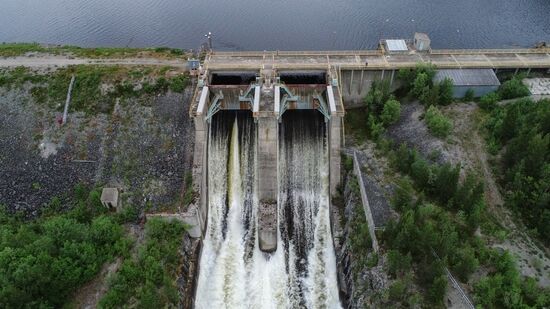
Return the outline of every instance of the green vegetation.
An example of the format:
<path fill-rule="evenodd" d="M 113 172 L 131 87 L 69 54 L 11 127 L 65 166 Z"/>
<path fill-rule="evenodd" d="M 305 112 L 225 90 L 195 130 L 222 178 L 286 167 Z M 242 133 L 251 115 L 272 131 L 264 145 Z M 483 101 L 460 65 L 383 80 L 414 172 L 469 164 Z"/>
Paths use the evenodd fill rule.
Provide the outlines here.
<path fill-rule="evenodd" d="M 350 222 L 349 235 L 350 250 L 353 254 L 354 258 L 354 273 L 356 274 L 360 273 L 363 268 L 368 265 L 368 253 L 372 251 L 372 240 L 369 233 L 369 227 L 366 221 L 363 209 L 361 203 L 356 203 L 353 207 L 353 213 L 354 215 L 349 218 Z M 356 196 L 360 197 L 358 180 L 352 175 L 348 184 L 351 190 Z"/>
<path fill-rule="evenodd" d="M 453 83 L 451 79 L 447 78 L 438 83 L 434 83 L 433 79 L 435 75 L 435 66 L 428 64 L 418 64 L 415 69 L 399 69 L 398 78 L 402 81 L 404 90 L 411 96 L 420 100 L 426 107 L 425 120 L 429 130 L 435 136 L 441 138 L 446 138 L 452 129 L 452 124 L 450 120 L 442 114 L 436 106 L 439 105 L 447 105 L 453 102 Z"/>
<path fill-rule="evenodd" d="M 94 48 L 84 48 L 76 46 L 46 46 L 36 43 L 2 43 L 0 46 L 0 57 L 10 57 L 21 56 L 29 52 L 44 53 L 58 55 L 62 54 L 73 55 L 78 57 L 95 58 L 123 58 L 143 56 L 163 58 L 176 58 L 186 54 L 182 49 L 177 49 L 164 47 L 152 48 L 112 48 L 108 47 Z"/>
<path fill-rule="evenodd" d="M 33 221 L 25 221 L 18 216 L 8 214 L 4 208 L 0 206 L 0 308 L 46 308 L 61 307 L 72 293 L 80 286 L 96 276 L 103 264 L 118 255 L 126 255 L 129 249 L 130 243 L 124 236 L 123 230 L 116 217 L 105 213 L 105 208 L 99 200 L 99 190 L 88 191 L 84 186 L 77 186 L 74 193 L 75 203 L 68 206 L 73 210 L 60 214 L 62 203 L 57 197 L 53 199 L 43 216 Z"/>
<path fill-rule="evenodd" d="M 46 50 L 42 46 L 37 43 L 2 43 L 0 46 L 0 56 L 5 57 L 13 57 L 23 55 L 29 52 L 43 52 Z"/>
<path fill-rule="evenodd" d="M 532 231 L 536 235 L 548 245 L 550 241 L 550 189 L 550 99 L 542 100 L 536 103 L 529 99 L 520 99 L 513 103 L 497 107 L 492 111 L 485 125 L 488 131 L 488 144 L 498 152 L 503 151 L 498 169 L 501 175 L 500 182 L 506 194 L 506 205 L 518 212 Z"/>
<path fill-rule="evenodd" d="M 530 94 L 529 90 L 527 86 L 523 84 L 522 80 L 523 76 L 519 75 L 520 76 L 515 76 L 511 79 L 501 84 L 498 91 L 499 94 L 502 99 L 512 99 L 527 96 Z"/>
<path fill-rule="evenodd" d="M 379 138 L 384 131 L 384 128 L 391 124 L 396 122 L 399 119 L 401 110 L 400 104 L 390 92 L 390 86 L 387 81 L 379 82 L 374 81 L 372 84 L 368 94 L 365 99 L 365 103 L 367 108 L 367 126 L 368 128 L 367 133 L 369 137 L 375 140 Z"/>
<path fill-rule="evenodd" d="M 431 133 L 435 136 L 442 138 L 446 138 L 452 129 L 452 124 L 450 120 L 442 114 L 436 106 L 432 105 L 428 107 L 428 108 L 425 114 L 425 118 L 426 124 Z"/>
<path fill-rule="evenodd" d="M 72 99 L 69 111 L 80 111 L 88 114 L 105 113 L 110 113 L 114 107 L 117 98 L 130 98 L 145 95 L 155 95 L 170 90 L 174 92 L 182 92 L 188 84 L 188 75 L 181 74 L 168 79 L 163 76 L 167 71 L 161 72 L 162 69 L 156 68 L 141 67 L 132 69 L 122 66 L 111 66 L 80 65 L 72 67 L 63 68 L 49 74 L 40 74 L 23 67 L 18 67 L 12 70 L 0 70 L 0 87 L 14 88 L 21 88 L 26 84 L 31 84 L 30 93 L 38 104 L 46 104 L 51 108 L 62 110 L 72 75 L 76 77 L 72 93 Z"/>
<path fill-rule="evenodd" d="M 419 99 L 425 106 L 438 105 L 447 105 L 453 102 L 453 83 L 451 79 L 447 78 L 438 83 L 434 83 L 433 80 L 436 70 L 434 65 L 430 64 L 418 63 L 415 69 L 400 69 L 398 73 L 398 78 L 402 81 L 404 90 L 410 96 Z"/>
<path fill-rule="evenodd" d="M 185 185 L 185 190 L 182 201 L 181 202 L 181 206 L 187 207 L 188 205 L 192 203 L 195 198 L 197 194 L 193 189 L 193 179 L 192 174 L 191 172 L 187 172 L 184 179 Z"/>
<path fill-rule="evenodd" d="M 497 102 L 500 101 L 500 97 L 498 93 L 494 92 L 491 92 L 481 97 L 479 103 L 479 107 L 483 109 L 483 110 L 490 111 L 494 109 L 497 105 Z"/>
<path fill-rule="evenodd" d="M 108 291 L 98 304 L 102 308 L 116 308 L 127 307 L 130 303 L 132 307 L 145 308 L 166 308 L 176 307 L 179 302 L 178 292 L 175 280 L 178 265 L 180 258 L 179 252 L 183 235 L 185 228 L 183 224 L 176 220 L 168 222 L 158 218 L 153 218 L 146 223 L 145 230 L 146 235 L 145 243 L 139 246 L 136 256 L 124 261 L 119 271 L 111 278 Z"/>
<path fill-rule="evenodd" d="M 383 236 L 383 244 L 388 250 L 387 273 L 396 278 L 412 278 L 424 291 L 424 300 L 432 306 L 441 306 L 447 283 L 444 271 L 445 264 L 455 273 L 462 282 L 467 282 L 480 265 L 489 270 L 489 274 L 475 283 L 475 302 L 486 308 L 543 308 L 550 304 L 550 291 L 537 288 L 532 279 L 521 279 L 512 258 L 506 253 L 503 254 L 487 247 L 482 239 L 475 235 L 475 230 L 487 220 L 484 209 L 483 184 L 469 173 L 463 181 L 459 181 L 459 166 L 430 164 L 415 151 L 402 144 L 399 149 L 391 153 L 392 166 L 402 173 L 409 176 L 400 180 L 393 201 L 394 208 L 402 213 L 399 221 L 389 223 Z M 401 303 L 415 295 L 405 290 L 405 296 L 397 299 Z M 433 257 L 436 253 L 440 260 Z"/>
<path fill-rule="evenodd" d="M 462 101 L 466 102 L 470 102 L 474 100 L 475 98 L 475 93 L 473 89 L 468 89 L 465 93 L 463 99 L 462 97 Z"/>

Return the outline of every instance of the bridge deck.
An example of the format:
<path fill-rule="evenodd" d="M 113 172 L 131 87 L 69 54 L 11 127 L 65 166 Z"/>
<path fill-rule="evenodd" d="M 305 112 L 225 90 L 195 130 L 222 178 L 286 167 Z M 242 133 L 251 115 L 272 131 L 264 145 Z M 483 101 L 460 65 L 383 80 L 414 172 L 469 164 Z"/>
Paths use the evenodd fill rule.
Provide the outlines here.
<path fill-rule="evenodd" d="M 378 50 L 344 51 L 275 51 L 253 52 L 214 52 L 208 55 L 205 62 L 207 69 L 212 70 L 246 69 L 253 70 L 261 69 L 265 65 L 270 65 L 276 69 L 327 69 L 330 65 L 344 69 L 370 69 L 374 70 L 391 69 L 396 69 L 415 66 L 419 62 L 430 62 L 441 68 L 550 68 L 550 48 L 541 48 L 539 49 L 503 49 L 465 50 L 433 50 L 429 53 L 425 52 L 411 52 L 400 54 L 385 54 Z M 368 66 L 364 65 L 368 61 Z"/>

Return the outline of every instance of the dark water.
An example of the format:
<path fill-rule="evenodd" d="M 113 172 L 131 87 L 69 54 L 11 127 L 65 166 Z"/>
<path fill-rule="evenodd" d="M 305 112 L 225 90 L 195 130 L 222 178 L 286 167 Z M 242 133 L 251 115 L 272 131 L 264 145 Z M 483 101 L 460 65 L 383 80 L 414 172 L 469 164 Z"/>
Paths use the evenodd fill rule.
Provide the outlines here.
<path fill-rule="evenodd" d="M 491 48 L 521 46 L 530 46 L 539 41 L 550 41 L 550 0 L 232 0 L 0 0 L 0 41 L 14 42 L 33 41 L 44 43 L 69 44 L 85 46 L 165 46 L 185 48 L 196 48 L 205 41 L 204 34 L 210 30 L 214 35 L 214 48 L 226 50 L 245 50 L 358 49 L 375 47 L 381 35 L 387 37 L 410 37 L 414 31 L 429 32 L 434 48 Z"/>

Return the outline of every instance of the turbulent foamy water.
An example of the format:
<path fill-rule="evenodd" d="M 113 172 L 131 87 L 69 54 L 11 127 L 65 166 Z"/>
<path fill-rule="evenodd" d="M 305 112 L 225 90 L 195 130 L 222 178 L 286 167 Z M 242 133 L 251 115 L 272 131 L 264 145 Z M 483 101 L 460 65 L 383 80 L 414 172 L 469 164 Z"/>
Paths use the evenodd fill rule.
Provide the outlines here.
<path fill-rule="evenodd" d="M 286 117 L 281 125 L 279 159 L 279 217 L 278 250 L 271 254 L 260 252 L 257 242 L 256 225 L 256 211 L 258 203 L 256 192 L 256 147 L 254 123 L 249 115 L 239 114 L 239 118 L 226 114 L 217 115 L 211 124 L 209 148 L 209 204 L 208 227 L 201 259 L 196 304 L 198 309 L 227 308 L 340 308 L 338 296 L 334 253 L 330 234 L 327 153 L 325 128 L 321 118 L 312 113 L 306 118 L 297 115 Z"/>

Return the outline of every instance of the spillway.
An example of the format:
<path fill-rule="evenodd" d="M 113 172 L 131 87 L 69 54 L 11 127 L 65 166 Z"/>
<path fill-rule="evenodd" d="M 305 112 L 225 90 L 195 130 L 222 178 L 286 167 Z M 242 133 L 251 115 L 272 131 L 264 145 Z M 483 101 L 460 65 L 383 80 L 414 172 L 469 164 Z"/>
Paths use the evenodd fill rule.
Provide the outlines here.
<path fill-rule="evenodd" d="M 273 253 L 260 252 L 257 239 L 257 212 L 258 206 L 256 170 L 257 152 L 256 142 L 257 132 L 250 112 L 233 112 L 221 111 L 214 116 L 210 124 L 208 148 L 208 221 L 201 259 L 195 306 L 200 309 L 225 308 L 340 308 L 336 276 L 336 267 L 329 220 L 329 191 L 327 129 L 322 117 L 317 111 L 291 112 L 284 115 L 279 131 L 279 150 L 278 243 L 282 245 Z"/>

